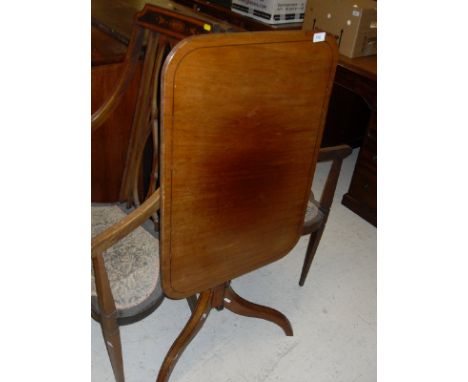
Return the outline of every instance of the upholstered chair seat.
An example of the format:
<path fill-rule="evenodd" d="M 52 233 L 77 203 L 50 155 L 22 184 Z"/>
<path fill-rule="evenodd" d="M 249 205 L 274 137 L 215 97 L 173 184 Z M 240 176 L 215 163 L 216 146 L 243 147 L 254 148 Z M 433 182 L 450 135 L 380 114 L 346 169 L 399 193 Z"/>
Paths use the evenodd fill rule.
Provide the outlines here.
<path fill-rule="evenodd" d="M 313 194 L 311 194 L 311 196 L 307 204 L 306 214 L 305 215 L 304 222 L 304 226 L 307 227 L 318 222 L 320 222 L 324 219 L 324 215 L 323 213 L 319 208 L 319 202 L 314 199 Z"/>
<path fill-rule="evenodd" d="M 159 275 L 159 240 L 142 227 L 139 227 L 104 253 L 104 260 L 117 310 L 120 318 L 141 314 L 152 307 L 159 305 L 163 298 Z M 126 216 L 125 212 L 115 205 L 101 205 L 92 207 L 92 233 L 93 237 L 107 228 L 116 223 Z M 91 286 L 92 290 L 92 309 L 99 315 L 98 309 L 94 274 L 92 270 Z"/>

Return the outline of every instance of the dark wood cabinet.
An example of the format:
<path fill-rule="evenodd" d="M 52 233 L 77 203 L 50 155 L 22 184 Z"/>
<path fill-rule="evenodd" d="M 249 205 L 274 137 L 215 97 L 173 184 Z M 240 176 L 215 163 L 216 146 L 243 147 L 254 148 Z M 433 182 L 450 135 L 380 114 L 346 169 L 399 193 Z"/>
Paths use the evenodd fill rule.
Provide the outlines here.
<path fill-rule="evenodd" d="M 342 58 L 336 72 L 335 83 L 352 91 L 363 99 L 367 103 L 370 113 L 366 131 L 357 160 L 353 174 L 349 190 L 343 197 L 342 203 L 370 223 L 377 226 L 377 78 L 376 57 L 363 57 L 365 58 L 351 59 Z"/>

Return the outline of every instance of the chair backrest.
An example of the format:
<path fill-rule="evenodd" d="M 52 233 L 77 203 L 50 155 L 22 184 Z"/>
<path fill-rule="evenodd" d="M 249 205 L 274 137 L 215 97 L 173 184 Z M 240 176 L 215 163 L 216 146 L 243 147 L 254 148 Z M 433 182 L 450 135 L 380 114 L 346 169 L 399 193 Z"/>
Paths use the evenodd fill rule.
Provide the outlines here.
<path fill-rule="evenodd" d="M 161 157 L 162 215 L 160 244 L 162 283 L 165 294 L 172 298 L 183 298 L 214 287 L 280 258 L 289 252 L 299 239 L 314 172 L 338 56 L 335 40 L 327 36 L 325 41 L 313 42 L 313 32 L 289 31 L 207 35 L 188 38 L 177 45 L 166 60 L 163 70 L 162 93 Z"/>
<path fill-rule="evenodd" d="M 158 96 L 160 69 L 169 51 L 182 39 L 195 34 L 220 33 L 232 30 L 232 26 L 221 21 L 208 18 L 186 8 L 169 2 L 159 2 L 160 6 L 146 4 L 142 10 L 135 14 L 133 23 L 129 24 L 128 16 L 133 13 L 138 4 L 121 4 L 122 8 L 117 12 L 108 12 L 112 4 L 111 0 L 93 2 L 93 11 L 101 21 L 94 21 L 98 26 L 107 25 L 107 29 L 116 29 L 113 33 L 115 38 L 126 40 L 120 34 L 131 27 L 131 35 L 119 82 L 105 102 L 92 114 L 92 131 L 96 132 L 109 119 L 124 97 L 128 97 L 129 87 L 133 86 L 135 74 L 139 75 L 139 84 L 136 99 L 136 104 L 123 106 L 128 113 L 134 110 L 129 143 L 119 142 L 120 146 L 128 148 L 125 163 L 114 163 L 116 174 L 122 174 L 119 201 L 138 206 L 141 199 L 146 199 L 156 188 L 158 165 L 158 137 L 159 101 Z M 127 139 L 126 128 L 119 125 L 117 134 L 125 134 L 114 136 L 115 140 Z M 143 179 L 143 164 L 151 169 L 149 179 Z M 107 135 L 96 136 L 92 139 L 98 146 Z M 152 164 L 147 160 L 152 150 Z M 146 187 L 147 195 L 143 195 L 144 182 Z M 151 137 L 153 149 L 148 143 Z M 143 159 L 144 151 L 150 147 Z M 113 124 L 123 121 L 114 120 Z M 110 132 L 109 125 L 106 129 Z"/>
<path fill-rule="evenodd" d="M 225 31 L 226 25 L 209 20 L 182 7 L 178 6 L 173 9 L 146 4 L 144 8 L 134 16 L 134 21 L 128 54 L 127 66 L 133 69 L 142 51 L 142 45 L 145 45 L 142 71 L 132 127 L 132 131 L 127 154 L 126 163 L 120 193 L 120 200 L 138 206 L 140 202 L 142 176 L 141 175 L 144 150 L 151 135 L 153 143 L 153 155 L 148 188 L 146 197 L 153 193 L 156 187 L 158 171 L 158 133 L 159 103 L 158 96 L 160 69 L 168 53 L 180 40 L 193 35 Z"/>

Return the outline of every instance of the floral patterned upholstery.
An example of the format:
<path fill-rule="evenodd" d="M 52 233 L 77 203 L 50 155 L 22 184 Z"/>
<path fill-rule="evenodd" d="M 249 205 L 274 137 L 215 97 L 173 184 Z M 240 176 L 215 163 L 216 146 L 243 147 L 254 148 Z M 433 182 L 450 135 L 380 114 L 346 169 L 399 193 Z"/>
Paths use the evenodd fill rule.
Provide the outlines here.
<path fill-rule="evenodd" d="M 307 224 L 317 219 L 322 219 L 323 215 L 322 211 L 319 210 L 317 201 L 311 197 L 308 202 L 307 204 L 306 215 L 305 213 L 304 223 Z"/>
<path fill-rule="evenodd" d="M 142 227 L 138 228 L 113 246 L 104 253 L 104 260 L 116 306 L 119 311 L 131 309 L 133 315 L 137 311 L 144 310 L 152 300 L 161 299 L 163 294 L 160 284 L 159 275 L 159 240 Z M 92 206 L 92 237 L 122 219 L 127 214 L 115 205 L 107 205 L 103 206 Z M 91 284 L 92 292 L 92 299 L 96 305 L 96 291 L 93 269 Z"/>

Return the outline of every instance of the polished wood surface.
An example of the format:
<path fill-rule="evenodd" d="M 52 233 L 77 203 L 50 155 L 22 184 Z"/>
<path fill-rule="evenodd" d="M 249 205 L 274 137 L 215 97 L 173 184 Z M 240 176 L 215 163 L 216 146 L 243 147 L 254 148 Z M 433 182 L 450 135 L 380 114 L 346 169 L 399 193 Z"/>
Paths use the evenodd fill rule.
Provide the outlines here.
<path fill-rule="evenodd" d="M 167 55 L 179 41 L 193 35 L 212 33 L 216 29 L 219 33 L 222 28 L 218 23 L 197 17 L 193 19 L 191 11 L 187 12 L 175 11 L 169 8 L 147 4 L 142 11 L 137 13 L 134 18 L 134 29 L 131 34 L 136 34 L 135 30 L 147 30 L 147 34 L 145 50 L 145 59 L 143 66 L 131 136 L 128 146 L 127 155 L 120 193 L 120 200 L 138 206 L 145 196 L 137 191 L 142 188 L 141 184 L 149 183 L 147 192 L 148 196 L 153 192 L 157 184 L 159 153 L 157 149 L 159 136 L 159 81 L 162 64 Z M 152 153 L 152 169 L 147 180 L 145 168 L 144 149 L 150 139 L 156 148 Z M 132 45 L 137 39 L 132 35 L 130 46 L 134 49 Z"/>
<path fill-rule="evenodd" d="M 330 101 L 328 114 L 321 146 L 326 147 L 347 144 L 354 148 L 361 146 L 367 133 L 370 110 L 366 102 L 358 92 L 348 88 L 344 88 L 335 83 Z M 285 30 L 297 30 L 302 29 L 302 23 L 295 23 L 275 25 L 267 24 L 234 12 L 230 9 L 206 0 L 173 0 L 203 14 L 208 14 L 230 23 L 248 31 Z M 377 56 L 360 57 L 354 59 L 339 55 L 338 70 L 350 72 L 352 76 L 362 76 L 372 80 L 376 89 L 377 65 Z M 358 78 L 356 88 L 360 82 Z"/>
<path fill-rule="evenodd" d="M 320 240 L 323 231 L 325 226 L 330 207 L 329 203 L 325 203 L 319 202 L 324 218 L 312 227 L 308 226 L 304 227 L 303 234 L 310 234 L 309 245 L 306 254 L 299 285 L 303 285 Z M 332 168 L 338 168 L 338 171 L 331 171 L 327 179 L 327 184 L 334 184 L 334 187 L 328 187 L 327 190 L 332 189 L 332 192 L 328 195 L 328 199 L 332 199 L 338 177 L 342 159 L 349 153 L 349 147 L 338 146 L 332 148 L 326 147 L 321 150 L 319 160 L 333 160 Z M 344 60 L 343 61 L 348 67 L 357 70 L 375 72 L 375 59 L 366 57 L 365 58 Z M 121 192 L 121 200 L 135 199 L 133 190 L 135 177 L 124 176 Z M 125 166 L 126 171 L 134 172 L 138 167 L 138 161 L 130 156 L 126 160 L 134 165 Z M 137 153 L 141 152 L 141 148 L 136 147 L 132 139 L 129 152 Z M 332 117 L 343 115 L 348 131 L 349 129 L 349 121 L 346 114 L 344 116 L 341 109 L 341 112 L 334 113 Z M 262 23 L 257 23 L 259 28 L 266 28 Z M 327 140 L 327 130 L 325 130 L 323 140 Z M 146 137 L 143 133 L 143 137 L 139 141 L 144 143 Z M 332 93 L 332 101 L 336 90 L 336 86 Z M 154 184 L 149 186 L 150 191 L 154 189 Z M 327 124 L 330 122 L 330 112 L 328 115 Z M 123 17 L 118 12 L 117 18 Z M 152 81 L 142 81 L 149 84 Z M 354 103 L 349 105 L 354 108 Z M 246 18 L 240 15 L 241 19 Z M 335 105 L 330 105 L 331 109 Z M 192 309 L 195 304 L 192 303 Z M 110 39 L 116 43 L 117 41 Z M 320 233 L 315 232 L 320 230 Z M 152 180 L 154 183 L 154 176 Z"/>
<path fill-rule="evenodd" d="M 312 33 L 292 32 L 266 32 L 213 35 L 183 41 L 172 51 L 166 64 L 163 87 L 162 170 L 163 197 L 162 214 L 162 283 L 166 294 L 173 298 L 182 298 L 207 289 L 271 262 L 285 255 L 296 243 L 302 231 L 303 220 L 320 143 L 327 106 L 338 55 L 334 41 L 330 37 L 323 43 L 312 43 Z"/>
<path fill-rule="evenodd" d="M 92 259 L 96 277 L 101 324 L 116 380 L 123 381 L 123 368 L 117 315 L 102 256 L 105 250 L 156 212 L 162 200 L 161 229 L 161 271 L 162 285 L 166 295 L 173 298 L 191 297 L 200 292 L 200 298 L 189 321 L 165 358 L 158 377 L 159 382 L 167 381 L 175 364 L 188 344 L 201 327 L 211 309 L 228 309 L 237 314 L 264 319 L 278 324 L 288 336 L 293 334 L 289 320 L 276 310 L 247 301 L 236 294 L 230 286 L 230 279 L 273 261 L 287 254 L 302 233 L 303 218 L 309 194 L 338 56 L 336 45 L 330 37 L 323 43 L 312 43 L 311 33 L 297 32 L 218 34 L 187 38 L 170 52 L 164 71 L 165 82 L 162 87 L 162 191 L 149 194 L 145 202 L 120 222 L 92 239 Z M 158 73 L 166 44 L 172 47 L 177 33 L 195 33 L 187 29 L 171 28 L 161 41 L 159 17 L 151 20 L 144 16 L 159 14 L 155 8 L 148 7 L 135 17 L 136 37 L 140 28 L 147 29 L 145 56 L 132 133 L 156 126 Z M 97 132 L 105 128 L 95 112 L 92 118 L 92 131 Z M 118 86 L 107 102 L 111 102 L 121 93 Z M 204 23 L 188 22 L 184 26 L 205 27 Z M 130 145 L 130 151 L 143 149 L 143 145 Z M 126 60 L 136 62 L 131 49 Z M 100 112 L 107 120 L 112 113 Z M 130 155 L 133 162 L 141 160 Z M 104 102 L 103 110 L 110 110 Z"/>
<path fill-rule="evenodd" d="M 206 291 L 201 292 L 199 298 L 195 301 L 191 316 L 187 323 L 169 350 L 161 366 L 156 382 L 167 382 L 177 362 L 186 348 L 201 329 L 212 309 L 222 310 L 225 308 L 236 314 L 243 316 L 263 319 L 274 323 L 280 327 L 288 337 L 293 335 L 293 329 L 287 317 L 277 310 L 248 301 L 239 296 L 230 286 L 230 282 L 227 282 Z"/>
<path fill-rule="evenodd" d="M 322 147 L 346 144 L 356 147 L 361 147 L 350 189 L 343 199 L 343 204 L 372 224 L 377 225 L 377 167 L 376 163 L 377 153 L 376 140 L 372 140 L 372 135 L 376 135 L 377 112 L 376 107 L 377 77 L 377 56 L 350 58 L 340 54 L 338 65 L 336 79 L 332 94 L 322 143 Z M 173 0 L 178 3 L 189 6 L 198 12 L 211 15 L 250 31 L 265 30 L 294 29 L 302 29 L 302 23 L 277 25 L 269 25 L 236 13 L 227 8 L 213 3 L 208 0 Z"/>
<path fill-rule="evenodd" d="M 194 310 L 189 320 L 169 350 L 160 368 L 156 382 L 167 382 L 177 362 L 186 348 L 200 330 L 205 322 L 212 307 L 212 301 L 214 293 L 214 290 L 209 290 L 201 293 Z"/>
<path fill-rule="evenodd" d="M 143 318 L 154 310 L 162 302 L 162 298 L 149 299 L 138 307 L 117 309 L 114 300 L 103 256 L 105 251 L 130 233 L 150 218 L 156 219 L 160 201 L 160 194 L 155 177 L 158 172 L 158 146 L 157 142 L 159 113 L 157 96 L 159 88 L 159 77 L 163 59 L 178 39 L 199 33 L 209 33 L 206 27 L 211 26 L 197 19 L 192 20 L 153 6 L 147 6 L 136 15 L 132 36 L 123 65 L 102 60 L 101 51 L 93 50 L 99 58 L 99 64 L 93 68 L 105 68 L 104 73 L 109 74 L 109 68 L 116 67 L 119 79 L 91 116 L 91 128 L 94 146 L 98 143 L 109 144 L 109 141 L 100 141 L 96 139 L 103 132 L 113 127 L 108 125 L 108 121 L 112 118 L 125 98 L 134 79 L 139 80 L 137 91 L 135 112 L 128 112 L 132 122 L 130 138 L 122 151 L 126 158 L 126 164 L 122 183 L 130 187 L 121 189 L 121 197 L 138 208 L 115 224 L 93 237 L 91 245 L 92 261 L 96 281 L 97 303 L 92 299 L 92 317 L 100 322 L 115 378 L 120 382 L 124 381 L 123 361 L 119 330 L 119 324 L 131 323 Z M 146 197 L 139 198 L 140 177 L 138 168 L 141 163 L 146 144 L 152 132 L 153 153 L 156 160 L 152 160 L 153 168 L 149 171 L 153 176 Z M 142 76 L 135 76 L 141 66 Z M 106 51 L 114 53 L 114 49 L 111 47 Z M 96 33 L 99 39 L 104 40 L 100 34 Z M 99 85 L 99 81 L 94 82 Z"/>
<path fill-rule="evenodd" d="M 130 42 L 134 15 L 144 7 L 146 1 L 136 0 L 92 0 L 92 110 L 93 114 L 98 108 L 104 108 L 95 117 L 106 121 L 105 125 L 92 132 L 92 202 L 100 202 L 133 201 L 138 199 L 134 192 L 138 167 L 142 164 L 129 157 L 141 152 L 140 146 L 146 143 L 140 141 L 149 137 L 140 128 L 132 125 L 140 86 L 142 63 L 138 66 L 129 86 L 123 82 L 127 75 L 122 61 L 127 53 L 127 46 Z M 169 1 L 153 0 L 149 2 L 160 5 L 143 16 L 149 19 L 139 21 L 141 25 L 145 24 L 166 38 L 169 50 L 180 40 L 194 34 L 201 33 L 222 32 L 236 28 L 219 20 L 204 16 Z M 144 185 L 153 182 L 148 188 L 154 189 L 154 177 L 149 180 L 145 178 L 139 180 Z M 103 107 L 103 103 L 108 100 L 113 92 L 116 99 L 107 105 L 112 107 Z M 149 157 L 142 160 L 146 166 L 146 161 L 155 162 L 150 153 Z M 134 129 L 138 131 L 139 136 L 135 138 Z M 118 91 L 119 87 L 125 89 L 125 93 Z M 166 50 L 161 58 L 165 59 Z M 111 118 L 106 118 L 109 112 Z M 144 79 L 144 83 L 150 83 Z"/>
<path fill-rule="evenodd" d="M 274 323 L 282 329 L 286 336 L 293 336 L 293 330 L 290 322 L 285 315 L 278 311 L 269 307 L 253 303 L 241 297 L 230 287 L 225 290 L 222 302 L 223 306 L 224 307 L 232 312 L 243 316 L 257 318 L 269 321 Z"/>
<path fill-rule="evenodd" d="M 91 138 L 91 181 L 92 185 L 91 200 L 95 202 L 115 202 L 119 200 L 121 183 L 123 175 L 127 153 L 128 143 L 130 138 L 132 121 L 137 98 L 141 65 L 136 65 L 136 72 L 122 96 L 121 102 L 115 108 L 104 124 L 98 129 L 94 129 Z M 92 66 L 91 73 L 91 110 L 94 114 L 112 94 L 122 77 L 124 67 L 124 63 L 114 63 L 113 60 L 120 59 L 122 52 L 120 48 L 103 51 L 103 47 L 99 44 L 93 55 L 96 65 Z M 101 34 L 99 30 L 94 36 Z"/>
<path fill-rule="evenodd" d="M 104 122 L 108 120 L 111 114 L 119 104 L 126 92 L 132 80 L 135 76 L 135 73 L 137 69 L 137 63 L 142 52 L 144 36 L 142 30 L 135 30 L 135 35 L 132 39 L 132 42 L 127 51 L 125 62 L 120 78 L 113 91 L 96 111 L 92 112 L 92 132 L 97 131 Z"/>
<path fill-rule="evenodd" d="M 146 194 L 150 195 L 155 190 L 159 165 L 158 136 L 159 111 L 157 97 L 159 86 L 159 78 L 163 60 L 170 44 L 169 40 L 156 33 L 147 33 L 145 53 L 135 112 L 133 120 L 130 140 L 128 144 L 127 154 L 120 192 L 120 201 L 124 201 L 129 205 L 139 206 Z M 144 159 L 145 149 L 149 139 L 153 142 L 151 168 L 145 175 L 142 166 Z M 148 190 L 144 188 L 144 183 L 149 183 Z"/>
<path fill-rule="evenodd" d="M 377 218 L 376 204 L 377 170 L 376 162 L 377 146 L 368 136 L 373 134 L 371 130 L 376 132 L 376 106 L 377 82 L 377 56 L 350 58 L 340 55 L 339 58 L 335 85 L 330 103 L 330 112 L 327 118 L 322 146 L 331 146 L 345 143 L 355 147 L 362 146 L 367 153 L 360 155 L 356 165 L 356 171 L 350 191 L 345 197 L 343 203 L 372 224 L 376 224 Z M 93 168 L 92 201 L 114 201 L 118 198 L 125 160 L 112 153 L 114 145 L 107 144 L 111 138 L 93 137 Z M 276 27 L 253 20 L 205 0 L 175 0 L 180 3 L 191 7 L 192 9 L 173 2 L 160 0 L 149 0 L 147 1 L 188 15 L 200 17 L 210 21 L 217 20 L 220 25 L 216 29 L 228 31 L 237 28 L 249 30 L 268 30 L 285 28 L 300 29 L 300 24 L 288 24 Z M 128 44 L 130 39 L 133 14 L 142 8 L 145 0 L 92 0 L 92 21 L 100 30 L 105 31 L 116 40 Z M 128 142 L 129 122 L 112 127 L 116 131 L 127 126 L 120 139 L 114 138 L 120 142 Z M 101 87 L 97 87 L 96 94 L 95 99 L 103 99 L 99 95 Z M 112 171 L 105 173 L 109 163 L 113 163 Z M 113 52 L 108 52 L 109 60 L 117 55 Z M 95 45 L 104 45 L 100 40 L 96 39 Z M 112 81 L 112 67 L 107 81 Z M 126 107 L 131 109 L 135 105 Z M 366 161 L 367 156 L 372 159 Z"/>

